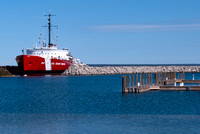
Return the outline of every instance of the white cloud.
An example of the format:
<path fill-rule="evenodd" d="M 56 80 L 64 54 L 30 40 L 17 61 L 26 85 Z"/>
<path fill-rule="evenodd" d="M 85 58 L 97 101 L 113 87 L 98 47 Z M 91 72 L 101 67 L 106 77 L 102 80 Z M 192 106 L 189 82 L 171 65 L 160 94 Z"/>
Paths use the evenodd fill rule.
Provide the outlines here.
<path fill-rule="evenodd" d="M 148 32 L 165 31 L 178 31 L 195 30 L 200 30 L 200 24 L 148 24 L 140 25 L 134 24 L 132 25 L 106 25 L 94 26 L 90 26 L 89 28 L 96 31 L 101 32 Z"/>

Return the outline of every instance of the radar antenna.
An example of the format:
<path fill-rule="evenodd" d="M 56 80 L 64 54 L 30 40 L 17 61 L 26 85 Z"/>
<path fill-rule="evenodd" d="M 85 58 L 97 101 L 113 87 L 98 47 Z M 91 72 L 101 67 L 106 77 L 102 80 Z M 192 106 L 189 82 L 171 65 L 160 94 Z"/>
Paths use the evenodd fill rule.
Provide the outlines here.
<path fill-rule="evenodd" d="M 48 47 L 54 46 L 53 45 L 51 42 L 51 27 L 59 27 L 57 25 L 53 26 L 52 24 L 51 26 L 51 16 L 55 16 L 57 15 L 53 15 L 49 13 L 48 15 L 44 15 L 44 16 L 48 16 L 48 26 L 42 26 L 44 27 L 48 27 L 49 38 Z"/>

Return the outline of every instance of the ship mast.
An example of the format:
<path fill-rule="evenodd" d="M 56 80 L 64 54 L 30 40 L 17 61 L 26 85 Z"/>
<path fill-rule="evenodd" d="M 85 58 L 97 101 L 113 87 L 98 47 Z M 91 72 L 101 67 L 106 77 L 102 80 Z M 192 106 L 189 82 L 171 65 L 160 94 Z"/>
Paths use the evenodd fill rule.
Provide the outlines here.
<path fill-rule="evenodd" d="M 51 42 L 51 27 L 59 27 L 57 26 L 52 26 L 51 23 L 51 16 L 56 16 L 49 13 L 48 15 L 44 15 L 44 16 L 48 16 L 48 26 L 44 26 L 44 27 L 48 27 L 48 33 L 49 37 L 48 40 L 49 38 L 48 47 L 49 47 L 53 45 Z"/>

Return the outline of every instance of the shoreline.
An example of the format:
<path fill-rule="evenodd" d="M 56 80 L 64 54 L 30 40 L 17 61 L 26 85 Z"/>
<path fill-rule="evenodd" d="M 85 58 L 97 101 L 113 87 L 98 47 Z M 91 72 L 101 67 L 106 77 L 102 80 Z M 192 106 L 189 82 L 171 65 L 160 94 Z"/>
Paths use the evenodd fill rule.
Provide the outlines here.
<path fill-rule="evenodd" d="M 15 75 L 11 74 L 11 72 L 4 67 L 0 66 L 0 77 L 17 77 Z"/>
<path fill-rule="evenodd" d="M 66 70 L 62 73 L 60 75 L 72 76 L 87 75 L 110 75 L 125 74 L 142 73 L 147 73 L 166 72 L 182 72 L 189 73 L 200 72 L 200 66 L 90 66 L 83 64 L 73 64 Z M 19 71 L 16 66 L 0 66 L 0 77 L 17 77 L 16 75 L 18 72 Z"/>

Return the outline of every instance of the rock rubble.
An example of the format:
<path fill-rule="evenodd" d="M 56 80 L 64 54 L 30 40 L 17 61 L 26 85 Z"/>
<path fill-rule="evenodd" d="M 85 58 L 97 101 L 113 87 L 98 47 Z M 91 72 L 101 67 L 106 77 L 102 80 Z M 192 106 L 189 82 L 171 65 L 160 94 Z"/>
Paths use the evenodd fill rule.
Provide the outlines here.
<path fill-rule="evenodd" d="M 140 73 L 147 73 L 164 72 L 200 72 L 200 66 L 107 66 L 97 67 L 93 67 L 83 64 L 76 64 L 72 65 L 62 74 L 67 75 L 99 75 L 116 74 L 123 74 Z"/>

